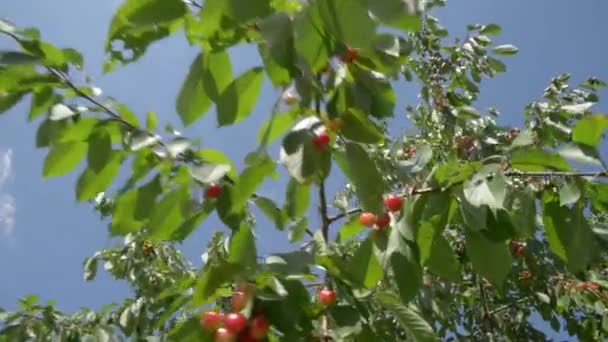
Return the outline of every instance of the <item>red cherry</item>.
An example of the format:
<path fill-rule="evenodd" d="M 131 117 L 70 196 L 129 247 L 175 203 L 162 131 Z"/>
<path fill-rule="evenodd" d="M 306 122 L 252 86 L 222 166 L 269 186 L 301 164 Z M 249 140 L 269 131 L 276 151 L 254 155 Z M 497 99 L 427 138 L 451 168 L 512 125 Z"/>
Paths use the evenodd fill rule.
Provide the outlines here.
<path fill-rule="evenodd" d="M 347 63 L 348 64 L 352 63 L 357 59 L 358 55 L 358 50 L 354 48 L 350 47 L 348 47 L 346 53 L 339 56 L 339 58 L 343 63 Z"/>
<path fill-rule="evenodd" d="M 576 289 L 580 290 L 584 290 L 588 289 L 588 284 L 585 282 L 581 282 L 576 284 Z"/>
<path fill-rule="evenodd" d="M 599 284 L 598 284 L 594 282 L 587 282 L 587 289 L 593 291 L 595 291 L 599 289 Z"/>
<path fill-rule="evenodd" d="M 377 218 L 375 214 L 369 212 L 365 212 L 359 215 L 359 221 L 363 226 L 370 227 L 373 225 L 377 222 Z"/>
<path fill-rule="evenodd" d="M 217 342 L 231 342 L 235 341 L 236 337 L 234 333 L 226 328 L 222 327 L 216 330 L 214 341 Z"/>
<path fill-rule="evenodd" d="M 234 292 L 233 293 L 231 299 L 231 306 L 233 311 L 241 311 L 246 305 L 249 298 L 248 294 L 244 291 L 239 290 Z"/>
<path fill-rule="evenodd" d="M 215 311 L 209 311 L 203 313 L 200 318 L 200 323 L 204 329 L 208 330 L 209 331 L 215 331 L 222 326 L 223 317 L 222 313 Z"/>
<path fill-rule="evenodd" d="M 401 210 L 401 209 L 403 202 L 403 198 L 399 196 L 395 195 L 388 195 L 384 200 L 384 206 L 389 210 L 393 212 Z"/>
<path fill-rule="evenodd" d="M 218 198 L 221 192 L 221 187 L 219 184 L 215 183 L 210 183 L 212 184 L 209 184 L 206 190 L 206 197 L 209 198 Z"/>
<path fill-rule="evenodd" d="M 249 331 L 245 331 L 238 336 L 238 341 L 241 342 L 257 342 L 261 340 L 252 336 Z"/>
<path fill-rule="evenodd" d="M 326 287 L 325 286 L 318 294 L 318 299 L 320 303 L 326 306 L 333 305 L 336 301 L 336 295 L 335 291 L 332 290 Z"/>
<path fill-rule="evenodd" d="M 375 226 L 378 229 L 382 229 L 386 227 L 390 224 L 390 217 L 388 213 L 383 213 L 382 215 L 378 216 Z"/>
<path fill-rule="evenodd" d="M 324 150 L 328 147 L 330 140 L 330 136 L 325 132 L 323 132 L 313 137 L 312 142 L 314 146 L 317 150 Z"/>
<path fill-rule="evenodd" d="M 230 331 L 236 334 L 240 333 L 246 327 L 247 323 L 247 319 L 243 314 L 239 313 L 234 313 L 234 312 L 226 315 L 224 319 L 224 326 Z"/>
<path fill-rule="evenodd" d="M 523 256 L 524 252 L 525 249 L 523 244 L 521 242 L 513 241 L 511 244 L 511 248 L 512 252 L 515 256 L 519 257 Z"/>
<path fill-rule="evenodd" d="M 253 318 L 250 323 L 250 327 L 249 334 L 255 339 L 263 339 L 269 331 L 270 325 L 267 319 L 262 315 L 258 315 Z"/>

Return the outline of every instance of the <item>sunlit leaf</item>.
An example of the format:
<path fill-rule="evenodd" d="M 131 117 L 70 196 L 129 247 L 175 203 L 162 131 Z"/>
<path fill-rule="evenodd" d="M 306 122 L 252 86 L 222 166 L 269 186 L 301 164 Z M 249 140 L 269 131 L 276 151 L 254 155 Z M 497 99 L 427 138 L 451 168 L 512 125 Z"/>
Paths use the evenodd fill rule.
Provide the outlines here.
<path fill-rule="evenodd" d="M 242 120 L 250 114 L 254 107 L 258 99 L 260 93 L 263 80 L 263 68 L 257 67 L 249 70 L 242 74 L 226 87 L 219 97 L 217 102 L 218 126 L 224 126 L 234 124 Z"/>

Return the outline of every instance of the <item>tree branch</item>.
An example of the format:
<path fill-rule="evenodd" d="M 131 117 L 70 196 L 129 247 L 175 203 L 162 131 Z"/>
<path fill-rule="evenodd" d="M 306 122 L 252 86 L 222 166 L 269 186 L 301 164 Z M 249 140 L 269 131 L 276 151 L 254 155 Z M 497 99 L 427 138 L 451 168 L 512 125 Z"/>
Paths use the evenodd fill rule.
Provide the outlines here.
<path fill-rule="evenodd" d="M 507 177 L 536 177 L 543 178 L 550 177 L 548 178 L 557 177 L 589 177 L 604 178 L 608 177 L 608 168 L 607 170 L 588 172 L 564 171 L 536 171 L 532 172 L 510 171 L 504 172 L 503 175 Z M 407 192 L 401 194 L 402 197 L 414 195 L 426 194 L 429 193 L 444 192 L 449 190 L 464 183 L 464 181 L 460 181 L 451 184 L 445 187 L 429 187 L 416 189 L 414 188 Z M 362 212 L 362 208 L 354 208 L 349 210 L 328 218 L 330 224 L 336 221 L 349 216 Z"/>
<path fill-rule="evenodd" d="M 508 309 L 512 307 L 522 303 L 526 301 L 531 297 L 529 296 L 525 296 L 515 301 L 501 306 L 489 312 L 489 315 L 492 316 L 500 312 Z"/>
<path fill-rule="evenodd" d="M 487 335 L 490 341 L 494 341 L 493 332 L 493 321 L 489 307 L 487 295 L 485 289 L 483 285 L 483 280 L 478 276 L 477 282 L 480 293 L 480 298 L 482 306 L 482 312 L 481 316 L 483 323 L 483 328 Z"/>

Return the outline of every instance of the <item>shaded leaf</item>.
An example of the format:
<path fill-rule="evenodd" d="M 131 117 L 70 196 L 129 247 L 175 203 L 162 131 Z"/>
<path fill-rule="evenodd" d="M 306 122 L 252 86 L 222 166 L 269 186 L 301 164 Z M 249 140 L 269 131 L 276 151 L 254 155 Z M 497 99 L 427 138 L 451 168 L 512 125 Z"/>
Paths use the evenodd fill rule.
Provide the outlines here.
<path fill-rule="evenodd" d="M 70 142 L 68 143 L 64 143 L 53 145 L 49 151 L 45 159 L 43 169 L 43 177 L 46 178 L 64 175 L 75 169 L 78 165 L 86 156 L 88 148 L 88 144 L 84 142 Z"/>
<path fill-rule="evenodd" d="M 263 80 L 263 68 L 257 67 L 248 70 L 230 83 L 222 93 L 218 99 L 217 103 L 218 125 L 221 126 L 231 125 L 240 121 L 250 114 L 254 107 L 260 93 Z"/>
<path fill-rule="evenodd" d="M 441 341 L 435 334 L 430 324 L 422 318 L 422 317 L 419 313 L 415 311 L 413 307 L 407 306 L 402 303 L 397 296 L 389 292 L 384 291 L 374 295 L 374 300 L 396 317 L 405 329 L 410 337 L 415 341 L 423 342 L 432 341 Z"/>
<path fill-rule="evenodd" d="M 487 239 L 481 234 L 470 229 L 466 229 L 466 251 L 476 271 L 491 282 L 495 286 L 499 289 L 503 288 L 504 281 L 511 269 L 511 256 L 507 245 L 503 242 L 493 242 Z M 493 257 L 487 257 L 491 255 Z"/>

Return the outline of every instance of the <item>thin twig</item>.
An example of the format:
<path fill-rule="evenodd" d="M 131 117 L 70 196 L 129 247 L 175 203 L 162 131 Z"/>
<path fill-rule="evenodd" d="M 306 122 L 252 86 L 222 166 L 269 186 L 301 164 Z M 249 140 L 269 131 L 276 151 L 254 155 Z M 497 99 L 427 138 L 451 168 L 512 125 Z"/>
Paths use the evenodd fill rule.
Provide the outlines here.
<path fill-rule="evenodd" d="M 489 315 L 492 316 L 500 312 L 508 309 L 512 307 L 522 303 L 528 300 L 529 298 L 529 296 L 525 296 L 515 301 L 501 306 L 489 312 Z"/>
<path fill-rule="evenodd" d="M 483 281 L 479 276 L 477 282 L 480 293 L 480 298 L 482 306 L 482 316 L 481 316 L 483 323 L 483 327 L 490 340 L 493 341 L 493 323 L 491 314 L 489 308 L 488 300 L 486 292 L 483 283 Z"/>

